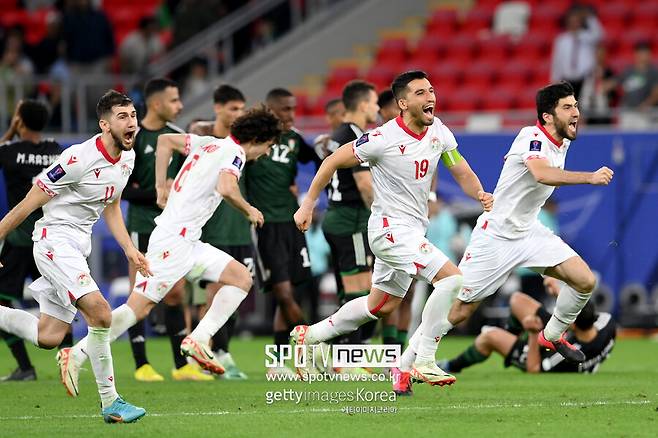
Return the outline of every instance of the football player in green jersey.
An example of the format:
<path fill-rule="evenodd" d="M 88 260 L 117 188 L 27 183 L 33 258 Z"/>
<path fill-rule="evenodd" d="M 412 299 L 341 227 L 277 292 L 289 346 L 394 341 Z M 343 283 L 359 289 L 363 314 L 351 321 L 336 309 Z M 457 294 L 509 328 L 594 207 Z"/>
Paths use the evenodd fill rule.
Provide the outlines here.
<path fill-rule="evenodd" d="M 267 93 L 266 104 L 279 120 L 283 132 L 277 143 L 273 145 L 269 154 L 246 166 L 246 184 L 249 201 L 263 213 L 265 218 L 265 225 L 258 230 L 258 248 L 268 277 L 268 284 L 274 295 L 277 302 L 274 323 L 274 340 L 277 345 L 288 345 L 288 330 L 304 319 L 301 308 L 294 297 L 294 286 L 311 280 L 310 261 L 304 235 L 297 228 L 293 220 L 293 215 L 299 206 L 294 192 L 297 163 L 319 162 L 320 160 L 313 149 L 293 126 L 296 106 L 296 99 L 290 91 L 280 88 L 276 88 Z M 284 369 L 269 368 L 270 372 L 289 372 Z"/>
<path fill-rule="evenodd" d="M 250 271 L 253 281 L 252 290 L 259 290 L 259 278 L 256 267 L 257 255 L 255 247 L 252 240 L 251 225 L 244 215 L 228 203 L 221 203 L 203 229 L 202 240 L 207 243 L 227 253 L 246 266 Z M 244 114 L 246 99 L 241 91 L 229 85 L 223 84 L 216 88 L 213 95 L 215 118 L 213 122 L 200 121 L 193 124 L 190 128 L 191 133 L 199 135 L 210 135 L 220 138 L 226 138 L 230 133 L 230 127 L 237 118 Z M 220 364 L 225 368 L 225 372 L 222 376 L 226 379 L 247 379 L 246 374 L 240 371 L 229 351 L 229 343 L 232 336 L 237 318 L 235 313 L 227 322 L 212 338 L 212 348 Z M 208 305 L 212 302 L 214 296 L 224 284 L 218 282 L 198 285 L 205 286 Z M 247 196 L 243 177 L 238 183 L 243 196 Z"/>
<path fill-rule="evenodd" d="M 155 78 L 146 83 L 144 93 L 147 111 L 141 122 L 135 140 L 135 167 L 122 197 L 129 202 L 127 226 L 134 243 L 142 252 L 146 252 L 150 235 L 155 227 L 154 219 L 162 212 L 156 204 L 155 177 L 155 150 L 159 135 L 169 133 L 183 133 L 181 129 L 172 124 L 183 108 L 177 83 L 165 78 Z M 177 380 L 206 380 L 211 377 L 200 372 L 198 368 L 188 364 L 184 357 L 179 354 L 180 344 L 186 334 L 183 309 L 181 305 L 184 291 L 183 287 L 184 283 L 179 283 L 171 290 L 165 299 L 164 309 L 166 330 L 171 342 L 175 368 L 172 372 L 172 377 Z M 128 330 L 136 367 L 135 378 L 141 381 L 160 381 L 164 378 L 149 364 L 146 353 L 144 321 L 140 321 Z M 177 154 L 170 165 L 169 178 L 174 178 L 184 158 Z M 133 290 L 136 269 L 129 265 L 130 290 Z"/>

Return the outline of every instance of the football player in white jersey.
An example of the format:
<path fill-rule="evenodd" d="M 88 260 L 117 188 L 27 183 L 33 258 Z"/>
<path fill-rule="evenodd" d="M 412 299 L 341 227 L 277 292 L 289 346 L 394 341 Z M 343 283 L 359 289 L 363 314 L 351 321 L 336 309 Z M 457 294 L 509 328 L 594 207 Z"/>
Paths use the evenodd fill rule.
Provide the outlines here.
<path fill-rule="evenodd" d="M 103 213 L 110 230 L 130 260 L 144 276 L 150 274 L 147 260 L 134 246 L 126 229 L 120 208 L 120 195 L 133 168 L 135 155 L 132 149 L 137 127 L 137 116 L 132 101 L 122 94 L 110 89 L 98 102 L 97 111 L 101 133 L 80 144 L 74 145 L 64 151 L 60 158 L 38 176 L 33 187 L 23 200 L 3 218 L 0 224 L 0 240 L 37 209 L 43 207 L 43 218 L 36 222 L 33 234 L 35 262 L 42 276 L 29 286 L 34 298 L 40 303 L 40 318 L 21 310 L 0 307 L 0 329 L 18 336 L 42 348 L 51 349 L 59 345 L 79 309 L 89 326 L 86 353 L 90 358 L 101 400 L 102 414 L 106 422 L 132 422 L 145 415 L 145 410 L 127 403 L 116 393 L 110 344 L 111 309 L 90 274 L 86 259 L 90 255 L 92 227 Z M 64 372 L 61 376 L 71 397 L 78 394 L 77 384 L 70 384 L 70 376 Z M 68 361 L 68 357 L 57 356 L 60 363 Z"/>
<path fill-rule="evenodd" d="M 541 88 L 537 94 L 537 125 L 522 128 L 507 154 L 494 194 L 496 202 L 492 210 L 484 213 L 479 217 L 470 242 L 459 265 L 464 277 L 463 287 L 449 311 L 443 309 L 439 323 L 441 327 L 438 340 L 454 326 L 470 316 L 482 300 L 496 292 L 516 267 L 526 267 L 564 282 L 552 316 L 538 336 L 538 345 L 560 353 L 567 360 L 578 363 L 585 360 L 585 354 L 566 341 L 564 333 L 588 301 L 596 283 L 595 277 L 588 266 L 575 251 L 538 221 L 537 216 L 541 207 L 550 196 L 556 186 L 579 184 L 606 185 L 611 181 L 614 172 L 605 166 L 594 172 L 576 172 L 563 170 L 570 142 L 576 139 L 579 112 L 573 89 L 566 81 Z M 403 356 L 413 356 L 413 351 L 408 349 Z"/>
<path fill-rule="evenodd" d="M 457 143 L 453 134 L 434 114 L 436 102 L 434 89 L 423 71 L 410 71 L 399 75 L 391 85 L 402 114 L 353 142 L 345 144 L 323 161 L 302 204 L 293 217 L 300 230 L 305 231 L 309 228 L 314 207 L 321 192 L 329 182 L 336 169 L 353 167 L 362 162 L 369 162 L 374 188 L 374 199 L 368 225 L 368 240 L 376 258 L 372 276 L 372 286 L 368 295 L 350 301 L 328 318 L 311 326 L 297 326 L 291 333 L 292 342 L 301 346 L 318 343 L 352 331 L 367 322 L 388 314 L 400 304 L 414 277 L 434 284 L 434 290 L 423 311 L 417 346 L 418 356 L 414 364 L 416 377 L 432 384 L 444 385 L 453 383 L 455 378 L 439 369 L 434 362 L 436 327 L 436 314 L 440 307 L 448 308 L 463 284 L 461 272 L 445 255 L 425 238 L 428 221 L 428 199 L 438 162 L 442 160 L 465 193 L 482 203 L 485 210 L 489 210 L 493 204 L 493 196 L 484 191 L 477 176 L 457 150 Z M 308 369 L 298 368 L 300 376 L 305 377 Z"/>
<path fill-rule="evenodd" d="M 127 302 L 113 311 L 110 337 L 112 342 L 140 319 L 145 318 L 156 304 L 161 301 L 175 283 L 184 277 L 190 281 L 202 280 L 222 283 L 206 313 L 193 332 L 181 342 L 181 353 L 194 359 L 205 369 L 220 375 L 225 371 L 214 355 L 208 344 L 210 339 L 236 310 L 252 286 L 252 278 L 248 268 L 224 252 L 199 240 L 203 227 L 223 200 L 227 201 L 246 216 L 251 223 L 258 226 L 263 225 L 263 214 L 242 197 L 238 184 L 245 162 L 266 155 L 280 132 L 278 119 L 266 109 L 258 108 L 249 111 L 235 121 L 231 128 L 231 135 L 223 139 L 210 136 L 198 136 L 190 134 L 164 134 L 159 136 L 156 153 L 156 187 L 159 205 L 163 207 L 163 213 L 155 219 L 157 225 L 150 238 L 146 256 L 154 276 L 147 278 L 138 272 L 134 289 Z M 67 365 L 69 373 L 77 378 L 79 369 L 87 358 L 86 337 L 76 344 L 71 351 L 72 359 Z M 168 192 L 166 184 L 167 167 L 174 149 L 188 156 Z"/>

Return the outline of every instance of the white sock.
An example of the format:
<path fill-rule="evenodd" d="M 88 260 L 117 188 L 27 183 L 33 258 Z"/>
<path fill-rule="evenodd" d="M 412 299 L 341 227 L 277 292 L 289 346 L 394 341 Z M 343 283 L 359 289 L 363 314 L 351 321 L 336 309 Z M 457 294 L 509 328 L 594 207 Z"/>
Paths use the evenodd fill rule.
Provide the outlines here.
<path fill-rule="evenodd" d="M 39 319 L 33 315 L 23 310 L 15 309 L 3 306 L 0 306 L 0 329 L 8 333 L 13 334 L 38 346 L 38 323 Z"/>
<path fill-rule="evenodd" d="M 87 346 L 86 351 L 89 357 L 96 381 L 103 409 L 110 406 L 118 396 L 115 387 L 112 358 L 110 346 L 110 328 L 88 327 Z"/>
<path fill-rule="evenodd" d="M 438 343 L 443 336 L 453 327 L 448 320 L 448 315 L 452 304 L 456 296 L 462 287 L 463 277 L 460 275 L 454 275 L 445 278 L 433 284 L 434 290 L 428 299 L 423 310 L 422 315 L 421 323 L 418 329 L 420 332 L 418 342 L 416 362 L 421 363 L 434 361 Z"/>
<path fill-rule="evenodd" d="M 410 371 L 413 364 L 415 360 L 417 355 L 416 351 L 417 351 L 419 340 L 420 334 L 420 330 L 418 327 L 409 340 L 407 348 L 404 351 L 401 357 L 400 366 L 400 370 L 406 372 Z"/>
<path fill-rule="evenodd" d="M 219 289 L 213 300 L 212 304 L 205 315 L 190 335 L 191 338 L 199 342 L 208 344 L 211 338 L 226 322 L 231 315 L 236 311 L 240 304 L 247 297 L 247 292 L 235 286 L 226 285 Z"/>
<path fill-rule="evenodd" d="M 306 337 L 307 343 L 314 343 L 323 342 L 343 334 L 352 332 L 367 322 L 379 319 L 369 312 L 368 305 L 368 296 L 363 296 L 347 302 L 328 318 L 309 327 Z"/>
<path fill-rule="evenodd" d="M 124 304 L 112 311 L 112 318 L 109 336 L 109 342 L 114 342 L 119 336 L 125 332 L 138 321 L 134 312 L 127 304 Z M 73 359 L 78 366 L 82 366 L 88 358 L 87 350 L 88 348 L 88 340 L 86 336 L 73 346 L 71 351 Z"/>
<path fill-rule="evenodd" d="M 544 329 L 544 335 L 547 340 L 553 341 L 557 341 L 567 329 L 574 321 L 591 296 L 589 293 L 580 293 L 575 290 L 565 283 L 562 287 L 558 296 L 553 314 Z"/>

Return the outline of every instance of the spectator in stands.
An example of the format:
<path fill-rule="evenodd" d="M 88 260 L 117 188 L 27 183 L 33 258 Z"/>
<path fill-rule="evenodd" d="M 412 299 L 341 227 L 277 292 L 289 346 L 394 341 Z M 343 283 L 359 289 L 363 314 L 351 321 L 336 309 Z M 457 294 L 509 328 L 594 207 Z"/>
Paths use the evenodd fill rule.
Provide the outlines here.
<path fill-rule="evenodd" d="M 61 17 L 58 12 L 52 11 L 46 15 L 46 33 L 42 39 L 30 49 L 29 53 L 35 64 L 36 72 L 40 74 L 46 74 L 59 57 L 59 54 L 64 45 L 61 28 Z"/>
<path fill-rule="evenodd" d="M 643 111 L 648 110 L 655 106 L 658 102 L 658 71 L 652 63 L 651 54 L 651 45 L 647 42 L 639 42 L 635 48 L 635 59 L 634 64 L 626 69 L 619 78 L 619 82 L 623 93 L 621 100 L 621 105 L 625 108 Z"/>
<path fill-rule="evenodd" d="M 210 85 L 207 62 L 204 58 L 197 57 L 190 61 L 189 68 L 189 73 L 184 84 L 184 94 L 186 99 L 196 96 L 208 91 Z"/>
<path fill-rule="evenodd" d="M 564 21 L 565 31 L 558 35 L 554 43 L 551 67 L 551 82 L 565 80 L 571 83 L 574 89 L 576 98 L 579 98 L 584 79 L 593 70 L 595 63 L 595 55 L 596 49 L 604 34 L 603 28 L 591 8 L 583 6 L 575 6 L 567 12 Z"/>
<path fill-rule="evenodd" d="M 181 0 L 174 14 L 173 33 L 173 40 L 172 45 L 176 46 L 188 40 L 202 30 L 217 22 L 221 17 L 221 12 L 223 11 L 222 2 L 219 0 Z"/>
<path fill-rule="evenodd" d="M 138 28 L 129 34 L 123 41 L 119 49 L 120 64 L 120 68 L 123 73 L 131 74 L 143 72 L 151 61 L 164 53 L 164 46 L 157 33 L 158 29 L 157 23 L 154 17 L 144 17 L 140 19 Z"/>
<path fill-rule="evenodd" d="M 23 90 L 23 94 L 29 94 L 31 87 L 30 78 L 33 74 L 34 70 L 33 64 L 24 52 L 24 34 L 23 30 L 20 26 L 16 26 L 8 31 L 0 60 L 0 81 L 10 85 L 7 90 L 7 96 L 6 107 L 11 108 L 16 106 L 15 97 L 15 88 L 11 86 L 17 79 L 23 79 L 25 86 Z"/>
<path fill-rule="evenodd" d="M 380 125 L 400 115 L 400 109 L 394 97 L 392 90 L 388 89 L 381 92 L 378 97 L 378 104 L 380 108 L 379 113 L 380 119 Z"/>
<path fill-rule="evenodd" d="M 598 46 L 596 54 L 596 63 L 591 73 L 584 80 L 579 101 L 579 106 L 583 111 L 587 118 L 587 124 L 610 124 L 612 121 L 610 111 L 616 97 L 615 90 L 616 86 L 614 78 L 614 73 L 608 65 L 606 56 L 607 52 L 605 46 L 601 44 Z"/>
<path fill-rule="evenodd" d="M 92 7 L 89 0 L 68 0 L 65 4 L 64 12 L 62 21 L 63 35 L 66 45 L 67 57 L 76 73 L 80 75 L 107 72 L 109 68 L 109 62 L 115 51 L 113 32 L 109 21 L 105 13 Z M 98 96 L 93 96 L 95 102 Z"/>

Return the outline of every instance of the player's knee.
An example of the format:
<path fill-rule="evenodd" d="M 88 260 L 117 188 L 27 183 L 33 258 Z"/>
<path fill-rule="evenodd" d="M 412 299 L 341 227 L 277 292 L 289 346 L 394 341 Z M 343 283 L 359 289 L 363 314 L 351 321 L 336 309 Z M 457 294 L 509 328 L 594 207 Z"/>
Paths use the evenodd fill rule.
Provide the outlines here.
<path fill-rule="evenodd" d="M 587 274 L 582 276 L 576 283 L 573 287 L 579 292 L 588 294 L 592 293 L 596 286 L 596 278 L 590 270 Z"/>
<path fill-rule="evenodd" d="M 60 345 L 63 339 L 63 335 L 43 333 L 40 332 L 38 336 L 38 343 L 40 348 L 48 350 L 54 349 Z"/>
<path fill-rule="evenodd" d="M 514 308 L 518 307 L 519 304 L 522 299 L 522 293 L 517 291 L 512 294 L 510 298 L 510 308 Z"/>
<path fill-rule="evenodd" d="M 182 304 L 184 300 L 185 292 L 184 286 L 180 286 L 177 284 L 168 292 L 163 299 L 166 305 L 172 306 L 176 306 Z"/>

